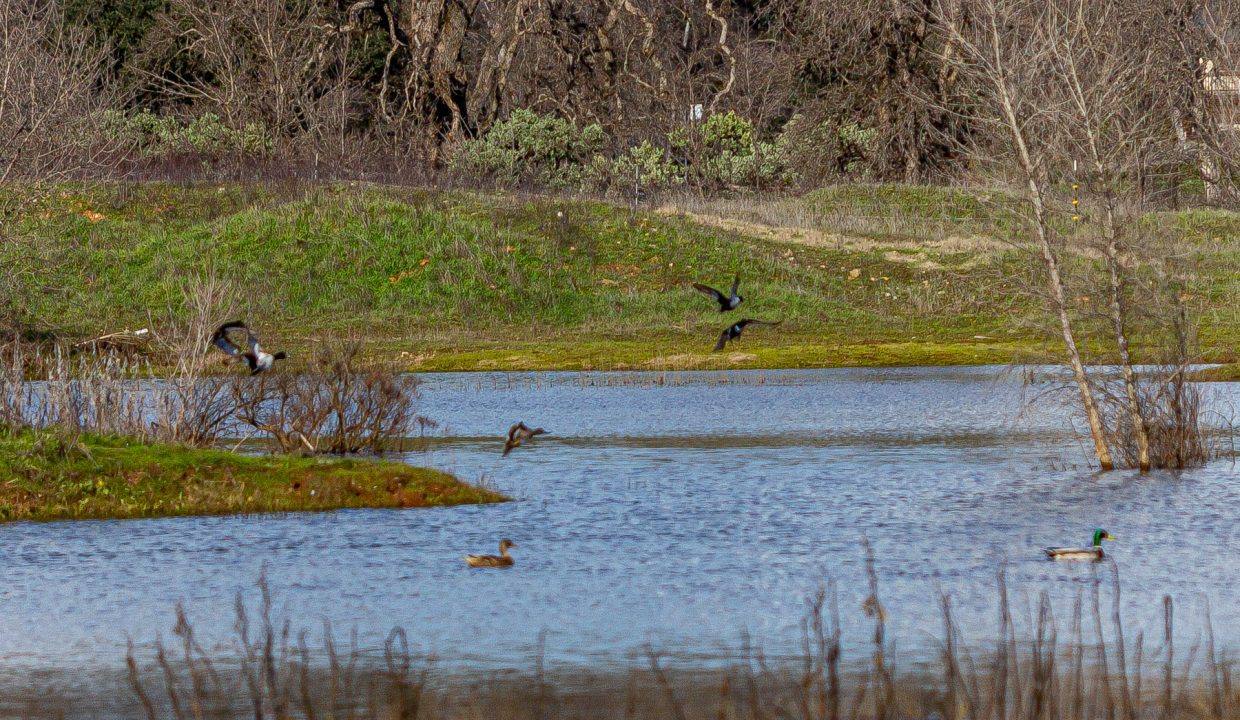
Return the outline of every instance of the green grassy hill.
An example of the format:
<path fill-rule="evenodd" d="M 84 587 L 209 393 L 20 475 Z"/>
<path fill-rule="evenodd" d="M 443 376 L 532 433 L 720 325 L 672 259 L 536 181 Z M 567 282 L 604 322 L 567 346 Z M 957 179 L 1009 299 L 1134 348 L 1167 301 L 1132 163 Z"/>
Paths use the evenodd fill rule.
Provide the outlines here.
<path fill-rule="evenodd" d="M 359 333 L 373 354 L 403 360 L 413 369 L 751 367 L 1002 362 L 1045 346 L 1039 306 L 1023 289 L 1034 285 L 1024 253 L 986 232 L 1002 234 L 1014 222 L 1005 207 L 959 190 L 856 188 L 821 190 L 802 199 L 638 212 L 597 202 L 349 186 L 288 190 L 235 186 L 183 187 L 147 183 L 135 186 L 62 187 L 26 208 L 13 224 L 19 240 L 0 246 L 0 264 L 25 268 L 25 282 L 14 295 L 29 331 L 87 338 L 126 327 L 142 327 L 178 303 L 184 279 L 209 272 L 235 282 L 246 317 L 270 342 L 299 354 L 319 340 Z M 1226 213 L 1190 213 L 1162 219 L 1201 249 L 1206 266 L 1217 275 L 1208 310 L 1225 307 L 1234 295 L 1239 219 Z M 688 285 L 694 280 L 723 287 L 739 272 L 746 301 L 739 312 L 723 316 Z M 720 329 L 741 316 L 784 320 L 783 327 L 752 330 L 726 353 L 708 353 Z M 1204 340 L 1215 358 L 1230 357 L 1236 319 L 1208 312 Z"/>

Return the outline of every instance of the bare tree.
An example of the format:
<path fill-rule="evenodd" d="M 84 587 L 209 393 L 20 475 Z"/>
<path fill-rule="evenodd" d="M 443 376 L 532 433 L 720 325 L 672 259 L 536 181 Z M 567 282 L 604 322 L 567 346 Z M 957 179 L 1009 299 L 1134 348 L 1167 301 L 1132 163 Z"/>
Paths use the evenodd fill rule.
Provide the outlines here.
<path fill-rule="evenodd" d="M 1168 68 L 1164 81 L 1175 93 L 1180 111 L 1176 118 L 1182 150 L 1196 160 L 1208 201 L 1236 200 L 1240 177 L 1240 49 L 1240 8 L 1234 0 L 1213 0 L 1209 2 L 1182 2 L 1163 0 L 1155 4 L 1164 22 L 1146 40 L 1163 48 L 1164 66 Z"/>
<path fill-rule="evenodd" d="M 66 22 L 58 0 L 0 0 L 0 185 L 7 190 L 0 194 L 0 245 L 20 246 L 21 253 L 7 253 L 15 259 L 0 271 L 0 337 L 15 338 L 37 334 L 38 318 L 32 317 L 28 309 L 35 299 L 48 290 L 44 281 L 45 269 L 59 260 L 58 251 L 46 243 L 22 233 L 19 225 L 6 221 L 47 195 L 47 182 L 107 172 L 116 164 L 118 145 L 107 133 L 105 111 L 117 105 L 121 99 L 106 79 L 107 50 L 93 41 L 91 32 Z"/>
<path fill-rule="evenodd" d="M 292 0 L 288 2 L 257 2 L 253 0 L 171 0 L 149 35 L 150 39 L 135 65 L 151 90 L 174 102 L 190 104 L 196 111 L 216 113 L 235 130 L 252 123 L 280 138 L 300 134 L 332 136 L 347 124 L 353 111 L 349 85 L 350 69 L 344 54 L 346 35 L 331 23 L 318 0 Z"/>
<path fill-rule="evenodd" d="M 1082 159 L 1088 170 L 1084 184 L 1087 194 L 1096 199 L 1100 213 L 1097 244 L 1106 265 L 1108 296 L 1107 310 L 1123 380 L 1128 424 L 1136 440 L 1140 471 L 1150 470 L 1149 437 L 1130 348 L 1126 284 L 1127 266 L 1139 262 L 1125 246 L 1124 230 L 1136 221 L 1127 217 L 1119 199 L 1124 183 L 1138 175 L 1141 163 L 1165 145 L 1166 128 L 1168 94 L 1151 68 L 1157 66 L 1156 45 L 1133 42 L 1133 37 L 1142 37 L 1143 12 L 1120 12 L 1112 4 L 1070 0 L 1051 4 L 1050 27 L 1045 36 L 1050 52 L 1050 91 L 1053 97 L 1062 97 L 1064 111 L 1054 116 L 1060 150 L 1070 157 Z"/>
<path fill-rule="evenodd" d="M 838 127 L 852 124 L 872 132 L 873 138 L 858 158 L 873 176 L 913 183 L 939 179 L 959 171 L 960 143 L 969 135 L 973 119 L 968 111 L 972 96 L 965 86 L 971 75 L 961 72 L 956 32 L 931 0 L 794 0 L 781 4 L 781 28 L 789 59 L 797 69 L 794 86 L 810 96 L 799 98 L 796 110 L 818 122 Z M 956 14 L 955 22 L 966 22 L 964 15 Z M 855 153 L 856 148 L 844 148 L 846 154 Z"/>
<path fill-rule="evenodd" d="M 107 50 L 94 42 L 89 31 L 66 22 L 57 0 L 0 0 L 0 184 L 19 178 L 27 182 L 68 177 L 107 161 L 110 146 L 101 130 L 104 120 L 102 111 L 116 105 L 119 99 L 105 79 L 108 60 Z"/>
<path fill-rule="evenodd" d="M 1061 258 L 1063 239 L 1051 220 L 1049 171 L 1056 149 L 1057 138 L 1047 119 L 1063 111 L 1056 95 L 1045 91 L 1053 69 L 1052 46 L 1046 35 L 1054 19 L 1049 5 L 1041 0 L 978 0 L 957 5 L 947 0 L 940 4 L 940 14 L 969 72 L 975 76 L 980 96 L 979 118 L 996 130 L 995 138 L 1017 171 L 1029 209 L 1030 228 L 1045 274 L 1046 288 L 1090 433 L 1098 463 L 1104 471 L 1114 467 L 1103 417 L 1081 354 L 1068 297 Z"/>

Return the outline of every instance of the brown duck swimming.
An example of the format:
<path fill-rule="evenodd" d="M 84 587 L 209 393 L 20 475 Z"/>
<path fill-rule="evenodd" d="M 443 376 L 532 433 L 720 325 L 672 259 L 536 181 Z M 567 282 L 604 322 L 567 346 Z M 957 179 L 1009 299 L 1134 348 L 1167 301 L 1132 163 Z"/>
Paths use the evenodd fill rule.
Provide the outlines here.
<path fill-rule="evenodd" d="M 510 548 L 517 547 L 511 540 L 504 538 L 499 542 L 499 555 L 466 555 L 465 560 L 470 567 L 511 567 L 515 562 L 508 552 Z"/>

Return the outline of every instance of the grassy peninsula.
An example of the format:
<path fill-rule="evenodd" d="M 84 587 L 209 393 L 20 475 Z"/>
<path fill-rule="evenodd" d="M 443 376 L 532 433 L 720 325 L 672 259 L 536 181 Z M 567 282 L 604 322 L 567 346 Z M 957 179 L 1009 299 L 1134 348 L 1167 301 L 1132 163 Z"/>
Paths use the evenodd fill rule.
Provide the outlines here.
<path fill-rule="evenodd" d="M 367 459 L 326 459 L 281 455 L 247 456 L 221 450 L 205 450 L 96 435 L 69 436 L 54 432 L 25 430 L 0 435 L 0 520 L 112 519 L 191 515 L 331 510 L 345 508 L 411 508 L 505 501 L 500 493 L 465 483 L 441 471 Z"/>

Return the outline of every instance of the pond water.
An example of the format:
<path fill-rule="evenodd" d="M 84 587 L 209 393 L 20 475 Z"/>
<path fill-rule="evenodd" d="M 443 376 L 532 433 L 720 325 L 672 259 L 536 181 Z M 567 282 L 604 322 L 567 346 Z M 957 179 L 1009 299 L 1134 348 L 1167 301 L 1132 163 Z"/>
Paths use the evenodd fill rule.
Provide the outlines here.
<path fill-rule="evenodd" d="M 689 654 L 726 655 L 735 652 L 745 632 L 770 655 L 797 652 L 807 597 L 829 580 L 836 580 L 846 641 L 865 642 L 869 622 L 859 610 L 867 591 L 861 538 L 872 542 L 892 636 L 904 656 L 930 656 L 941 637 L 938 592 L 949 593 L 969 639 L 986 640 L 996 621 L 996 572 L 1005 567 L 1018 618 L 1044 589 L 1064 619 L 1096 573 L 1109 580 L 1111 565 L 1051 563 L 1038 550 L 1048 544 L 1086 544 L 1094 527 L 1105 527 L 1119 539 L 1107 548 L 1121 577 L 1128 628 L 1159 636 L 1163 594 L 1176 598 L 1178 632 L 1191 642 L 1208 598 L 1221 644 L 1237 646 L 1240 614 L 1240 485 L 1231 459 L 1179 475 L 1092 472 L 1070 416 L 1046 399 L 1029 405 L 1020 380 L 995 367 L 635 374 L 631 373 L 444 374 L 426 376 L 421 410 L 443 424 L 436 439 L 404 459 L 488 482 L 517 500 L 485 507 L 107 522 L 0 525 L 0 659 L 8 666 L 117 666 L 129 638 L 142 645 L 171 635 L 174 603 L 182 602 L 207 647 L 225 647 L 232 635 L 234 595 L 248 593 L 265 566 L 278 614 L 316 637 L 326 619 L 341 633 L 357 627 L 363 645 L 380 647 L 389 628 L 403 625 L 415 646 L 448 662 L 526 664 L 544 635 L 547 658 L 577 663 L 627 659 L 645 644 Z M 517 567 L 506 571 L 468 571 L 460 557 L 467 552 L 492 552 L 501 536 L 515 540 Z M 502 434 L 519 418 L 553 433 L 501 459 Z M 1214 408 L 1231 407 L 1240 394 L 1235 384 L 1211 386 Z"/>

